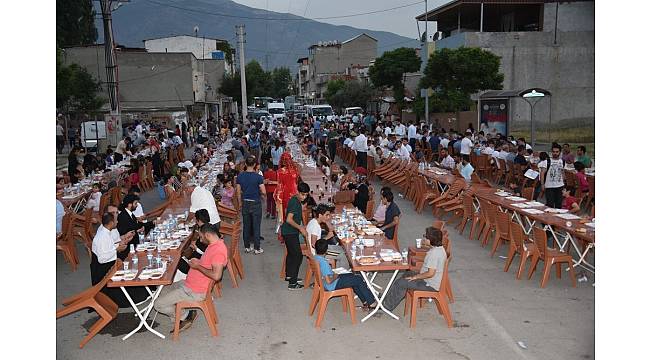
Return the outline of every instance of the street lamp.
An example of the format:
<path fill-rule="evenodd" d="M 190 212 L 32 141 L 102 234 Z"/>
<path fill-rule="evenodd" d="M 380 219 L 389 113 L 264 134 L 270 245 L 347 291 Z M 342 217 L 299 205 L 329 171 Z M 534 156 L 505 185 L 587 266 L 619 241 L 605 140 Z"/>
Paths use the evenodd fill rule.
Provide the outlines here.
<path fill-rule="evenodd" d="M 518 95 L 524 99 L 528 103 L 530 107 L 531 127 L 531 145 L 534 149 L 535 146 L 534 129 L 534 107 L 539 101 L 545 97 L 550 97 L 551 95 L 550 91 L 544 89 L 538 88 L 531 88 L 533 89 L 522 90 Z"/>

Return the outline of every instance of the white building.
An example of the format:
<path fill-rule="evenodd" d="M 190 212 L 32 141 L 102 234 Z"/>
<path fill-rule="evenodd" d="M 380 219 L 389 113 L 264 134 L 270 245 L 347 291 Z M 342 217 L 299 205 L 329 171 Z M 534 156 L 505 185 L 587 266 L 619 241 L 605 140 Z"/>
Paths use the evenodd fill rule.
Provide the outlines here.
<path fill-rule="evenodd" d="M 185 35 L 176 35 L 167 37 L 148 39 L 143 40 L 145 49 L 149 52 L 170 53 L 192 53 L 198 60 L 206 59 L 225 60 L 230 65 L 234 63 L 231 59 L 225 59 L 225 55 L 222 50 L 218 50 L 218 44 L 227 43 L 227 40 Z M 232 70 L 230 66 L 226 66 L 226 73 L 230 74 Z"/>

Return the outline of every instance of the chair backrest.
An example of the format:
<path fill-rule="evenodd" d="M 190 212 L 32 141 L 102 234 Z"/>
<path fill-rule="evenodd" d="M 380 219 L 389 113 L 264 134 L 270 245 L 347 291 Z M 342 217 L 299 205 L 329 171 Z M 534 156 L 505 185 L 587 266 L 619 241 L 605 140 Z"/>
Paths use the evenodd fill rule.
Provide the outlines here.
<path fill-rule="evenodd" d="M 444 269 L 443 270 L 443 274 L 439 291 L 440 294 L 447 294 L 448 273 L 448 269 L 451 257 L 451 255 L 447 253 L 447 258 L 445 261 Z"/>
<path fill-rule="evenodd" d="M 536 245 L 540 252 L 542 258 L 544 258 L 546 253 L 547 243 L 547 235 L 545 230 L 543 229 L 538 227 L 534 227 L 533 230 L 533 237 Z"/>
<path fill-rule="evenodd" d="M 589 187 L 590 197 L 595 197 L 595 177 L 591 176 L 586 176 Z"/>
<path fill-rule="evenodd" d="M 497 207 L 493 204 L 486 201 L 482 203 L 481 202 L 481 207 L 485 206 L 486 213 L 485 211 L 485 213 L 488 221 L 491 226 L 495 226 L 496 222 L 496 214 L 498 211 Z"/>
<path fill-rule="evenodd" d="M 374 209 L 375 207 L 375 202 L 374 198 L 370 198 L 372 199 L 368 200 L 366 210 L 365 217 L 368 219 L 372 218 Z"/>
<path fill-rule="evenodd" d="M 99 216 L 103 215 L 112 198 L 112 190 L 109 190 L 102 194 L 100 198 L 99 211 Z"/>
<path fill-rule="evenodd" d="M 500 235 L 503 238 L 509 238 L 509 228 L 510 218 L 509 214 L 501 211 L 496 211 L 495 218 L 496 226 L 496 230 Z"/>
<path fill-rule="evenodd" d="M 576 185 L 576 178 L 575 174 L 571 171 L 565 169 L 564 172 L 564 177 L 565 185 L 568 187 L 575 187 Z"/>
<path fill-rule="evenodd" d="M 322 276 L 320 269 L 319 263 L 314 256 L 312 256 L 310 252 L 307 255 L 308 263 L 311 269 L 314 276 L 315 281 L 315 285 L 313 285 L 318 287 L 319 293 L 323 294 L 324 290 Z"/>
<path fill-rule="evenodd" d="M 521 196 L 529 200 L 533 200 L 534 192 L 534 188 L 532 187 L 523 187 Z"/>
<path fill-rule="evenodd" d="M 449 188 L 447 193 L 448 197 L 454 197 L 458 195 L 460 191 L 461 191 L 465 188 L 466 184 L 466 182 L 462 179 L 456 179 Z"/>
<path fill-rule="evenodd" d="M 499 171 L 503 173 L 505 173 L 507 171 L 507 167 L 506 162 L 504 159 L 498 158 L 497 157 L 497 161 L 499 165 Z"/>
<path fill-rule="evenodd" d="M 465 192 L 463 196 L 463 216 L 466 218 L 470 218 L 472 217 L 474 213 L 473 200 L 472 196 L 466 192 Z"/>
<path fill-rule="evenodd" d="M 345 191 L 340 191 L 335 194 L 333 198 L 333 201 L 335 205 L 342 204 L 349 204 L 353 202 L 355 193 L 353 190 L 343 190 Z"/>
<path fill-rule="evenodd" d="M 510 238 L 514 243 L 518 253 L 523 253 L 526 249 L 524 242 L 525 235 L 523 230 L 520 225 L 516 223 L 511 221 L 509 225 L 510 233 Z"/>

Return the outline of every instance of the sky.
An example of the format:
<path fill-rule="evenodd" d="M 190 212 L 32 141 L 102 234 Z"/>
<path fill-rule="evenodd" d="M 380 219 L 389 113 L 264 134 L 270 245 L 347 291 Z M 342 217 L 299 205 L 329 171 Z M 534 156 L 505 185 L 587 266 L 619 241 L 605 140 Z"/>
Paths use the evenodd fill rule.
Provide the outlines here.
<path fill-rule="evenodd" d="M 251 7 L 283 13 L 290 13 L 308 18 L 337 16 L 382 10 L 418 2 L 418 0 L 232 0 L 238 3 Z M 345 25 L 373 30 L 392 32 L 410 38 L 418 38 L 418 30 L 415 17 L 423 13 L 425 9 L 424 1 L 418 4 L 381 13 L 339 19 L 317 20 L 326 23 L 337 25 Z M 433 9 L 452 0 L 428 0 L 428 8 Z M 421 31 L 424 31 L 424 23 L 420 22 Z"/>

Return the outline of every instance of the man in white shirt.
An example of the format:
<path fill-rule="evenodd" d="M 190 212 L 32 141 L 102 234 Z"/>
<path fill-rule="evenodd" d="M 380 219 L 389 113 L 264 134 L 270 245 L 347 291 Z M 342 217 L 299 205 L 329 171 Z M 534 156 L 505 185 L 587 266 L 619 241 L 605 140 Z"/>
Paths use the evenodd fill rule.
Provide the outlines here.
<path fill-rule="evenodd" d="M 398 120 L 397 125 L 395 128 L 395 134 L 400 138 L 406 135 L 406 127 L 399 121 Z"/>
<path fill-rule="evenodd" d="M 387 124 L 384 130 L 384 134 L 386 137 L 386 138 L 393 133 L 392 132 L 392 131 L 390 126 L 388 125 Z"/>
<path fill-rule="evenodd" d="M 402 142 L 402 146 L 409 152 L 409 154 L 413 152 L 413 148 L 409 145 L 408 140 L 405 138 L 403 138 L 401 142 Z"/>
<path fill-rule="evenodd" d="M 192 192 L 191 197 L 191 203 L 189 211 L 194 214 L 198 210 L 203 209 L 207 210 L 210 218 L 210 222 L 218 231 L 220 226 L 220 217 L 217 208 L 215 200 L 211 193 L 206 189 L 200 186 L 196 186 Z"/>
<path fill-rule="evenodd" d="M 99 263 L 102 264 L 117 260 L 117 252 L 125 250 L 129 242 L 133 237 L 136 231 L 131 231 L 121 236 L 120 235 L 116 228 L 116 219 L 113 213 L 106 212 L 102 217 L 102 223 L 97 230 L 92 242 L 92 251 L 96 256 Z"/>
<path fill-rule="evenodd" d="M 412 149 L 415 148 L 415 144 L 417 139 L 417 128 L 415 125 L 415 121 L 412 121 L 408 127 L 407 132 L 408 143 Z"/>
<path fill-rule="evenodd" d="M 397 142 L 395 152 L 400 159 L 403 160 L 409 160 L 410 158 L 410 154 L 409 152 L 403 144 L 402 146 L 402 142 Z"/>
<path fill-rule="evenodd" d="M 455 168 L 455 162 L 453 158 L 448 154 L 447 148 L 443 147 L 440 151 L 440 159 L 441 157 L 440 167 L 445 169 L 452 170 Z"/>
<path fill-rule="evenodd" d="M 486 147 L 483 149 L 481 153 L 487 155 L 492 155 L 494 151 L 494 142 L 493 140 L 489 140 Z"/>
<path fill-rule="evenodd" d="M 440 145 L 443 147 L 441 148 L 447 149 L 450 141 L 449 138 L 449 134 L 446 133 L 442 135 L 442 139 L 440 141 Z"/>
<path fill-rule="evenodd" d="M 143 127 L 141 123 L 138 123 L 138 124 L 135 129 L 137 137 L 141 137 L 143 134 Z"/>
<path fill-rule="evenodd" d="M 357 166 L 367 169 L 367 153 L 368 151 L 367 138 L 365 135 L 365 128 L 361 127 L 359 135 L 355 139 L 352 145 L 352 150 L 354 150 L 356 154 L 356 158 Z"/>
<path fill-rule="evenodd" d="M 469 156 L 471 152 L 471 148 L 473 147 L 473 144 L 470 138 L 472 135 L 471 131 L 467 130 L 464 137 L 461 141 L 461 147 L 460 154 L 463 155 L 467 155 Z"/>

